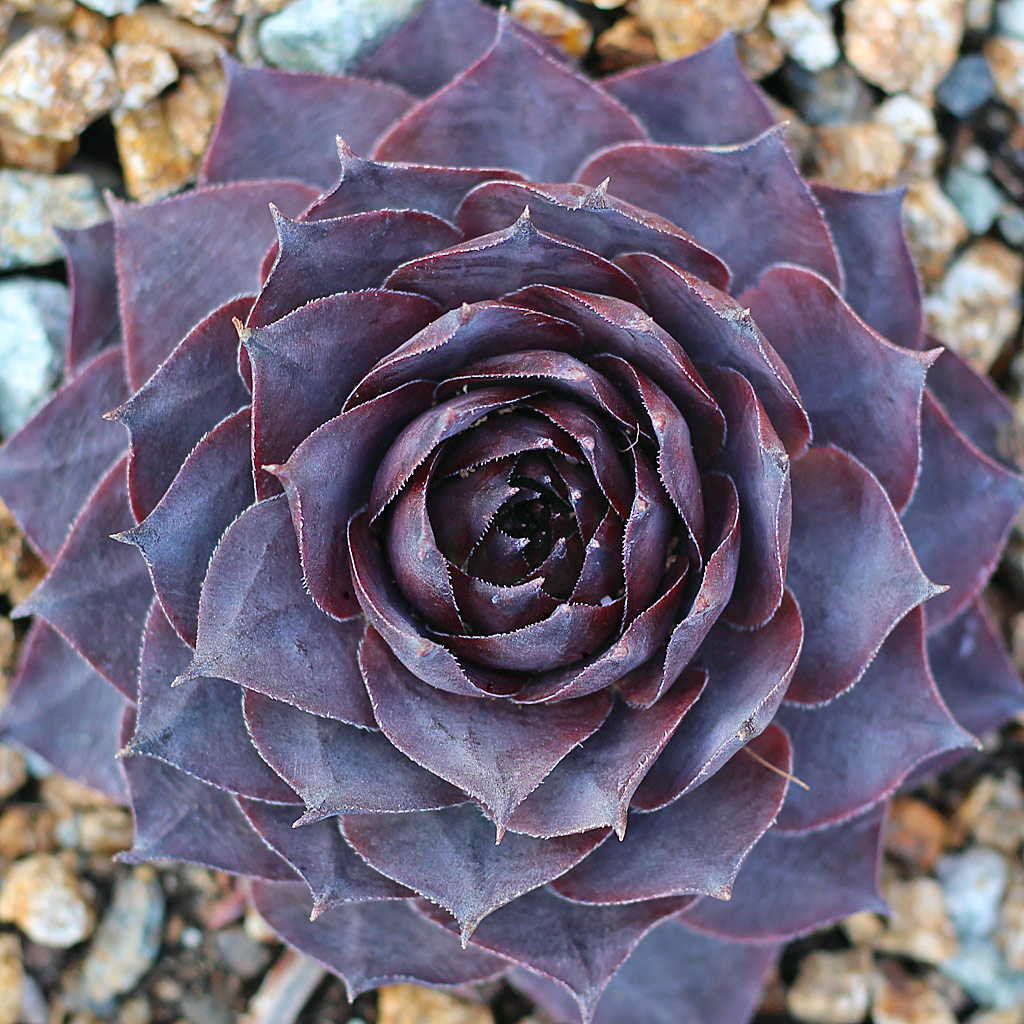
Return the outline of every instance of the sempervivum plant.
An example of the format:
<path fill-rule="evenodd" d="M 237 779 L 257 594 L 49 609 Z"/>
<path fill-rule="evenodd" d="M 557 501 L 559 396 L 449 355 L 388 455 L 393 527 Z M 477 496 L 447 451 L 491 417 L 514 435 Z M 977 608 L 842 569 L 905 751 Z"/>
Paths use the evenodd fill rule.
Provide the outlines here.
<path fill-rule="evenodd" d="M 395 978 L 451 986 L 504 974 L 566 1021 L 732 1023 L 748 1018 L 780 942 L 864 908 L 882 909 L 876 879 L 886 800 L 911 773 L 934 769 L 1020 708 L 1018 683 L 979 598 L 1022 499 L 1022 481 L 1002 450 L 1009 412 L 990 384 L 923 335 L 919 285 L 901 230 L 899 193 L 869 195 L 806 184 L 728 40 L 684 60 L 591 82 L 473 0 L 429 0 L 348 77 L 291 75 L 228 64 L 229 94 L 196 190 L 143 208 L 114 202 L 112 222 L 66 236 L 74 311 L 65 385 L 0 455 L 0 491 L 50 572 L 21 613 L 36 615 L 4 722 L 6 734 L 64 771 L 132 804 L 137 836 L 129 860 L 176 857 L 251 877 L 254 903 L 285 940 L 336 970 L 353 993 Z"/>

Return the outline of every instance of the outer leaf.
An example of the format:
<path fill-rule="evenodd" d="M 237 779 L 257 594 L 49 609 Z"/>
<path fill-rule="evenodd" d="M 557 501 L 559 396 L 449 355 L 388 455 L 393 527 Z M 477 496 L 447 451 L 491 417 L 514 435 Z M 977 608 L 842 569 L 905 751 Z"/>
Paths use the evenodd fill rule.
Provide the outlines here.
<path fill-rule="evenodd" d="M 435 689 L 409 673 L 375 630 L 368 630 L 360 650 L 360 664 L 378 722 L 388 739 L 409 757 L 477 799 L 497 823 L 500 835 L 515 809 L 552 771 L 571 750 L 594 733 L 606 719 L 612 702 L 609 693 L 600 693 L 580 700 L 540 706 L 525 706 L 494 698 L 460 696 Z"/>
<path fill-rule="evenodd" d="M 363 627 L 361 622 L 340 623 L 328 617 L 315 604 L 304 588 L 296 541 L 284 499 L 278 496 L 251 507 L 228 528 L 213 556 L 206 578 L 200 603 L 196 657 L 179 681 L 209 676 L 224 678 L 314 714 L 365 727 L 373 727 L 373 717 L 360 680 L 356 654 Z"/>
<path fill-rule="evenodd" d="M 123 434 L 100 416 L 126 398 L 122 353 L 117 350 L 102 353 L 68 383 L 0 450 L 0 494 L 36 551 L 50 564 L 57 557 L 71 524 L 102 476 L 121 456 L 125 447 Z"/>
<path fill-rule="evenodd" d="M 778 769 L 774 772 L 741 750 L 714 777 L 685 797 L 652 814 L 633 815 L 622 842 L 609 841 L 566 874 L 552 883 L 552 888 L 568 898 L 588 904 L 620 904 L 695 893 L 728 900 L 735 877 L 747 855 L 772 824 L 786 794 L 787 780 L 781 772 L 789 772 L 793 753 L 786 733 L 772 725 L 765 732 L 750 743 L 752 751 Z"/>
<path fill-rule="evenodd" d="M 859 911 L 870 910 L 885 914 L 888 910 L 877 889 L 884 806 L 835 827 L 804 833 L 785 833 L 774 829 L 759 842 L 741 870 L 729 902 L 703 900 L 684 915 L 683 922 L 697 930 L 735 941 L 774 942 L 791 938 L 825 926 Z"/>
<path fill-rule="evenodd" d="M 174 630 L 156 602 L 149 614 L 141 655 L 137 723 L 129 747 L 130 753 L 157 758 L 207 783 L 254 799 L 296 804 L 299 798 L 267 765 L 257 753 L 247 732 L 242 712 L 242 687 L 218 679 L 195 679 L 189 687 L 173 687 L 174 678 L 189 665 L 191 651 Z"/>
<path fill-rule="evenodd" d="M 891 630 L 910 610 L 941 591 L 925 575 L 886 494 L 874 476 L 852 457 L 830 446 L 814 449 L 793 464 L 793 522 L 788 581 L 803 615 L 805 634 L 803 653 L 788 694 L 789 699 L 805 704 L 825 703 L 847 690 L 859 679 Z"/>
<path fill-rule="evenodd" d="M 254 299 L 247 296 L 233 299 L 213 311 L 184 338 L 151 379 L 122 406 L 109 415 L 128 430 L 131 441 L 128 475 L 131 507 L 140 522 L 153 511 L 192 449 L 212 427 L 251 401 L 238 371 L 238 336 L 232 320 L 246 317 Z"/>
<path fill-rule="evenodd" d="M 791 735 L 795 752 L 793 771 L 810 789 L 793 789 L 780 816 L 779 827 L 798 831 L 833 824 L 853 816 L 892 793 L 918 763 L 944 751 L 971 746 L 974 739 L 957 725 L 945 706 L 929 670 L 924 643 L 923 612 L 916 608 L 894 629 L 859 682 L 852 689 L 824 707 L 810 709 L 790 704 L 780 709 L 776 719 Z"/>
<path fill-rule="evenodd" d="M 816 274 L 796 267 L 778 267 L 766 272 L 757 288 L 746 292 L 740 300 L 749 306 L 756 322 L 791 371 L 811 421 L 816 443 L 837 445 L 860 460 L 881 481 L 897 510 L 906 506 L 916 482 L 920 458 L 920 407 L 926 372 L 939 353 L 902 348 L 886 341 L 861 321 L 830 284 Z"/>
<path fill-rule="evenodd" d="M 249 690 L 244 705 L 247 725 L 258 751 L 271 767 L 300 795 L 307 808 L 297 824 L 316 822 L 333 815 L 352 813 L 404 812 L 450 806 L 466 799 L 461 792 L 402 756 L 383 735 L 305 713 L 291 706 Z"/>
<path fill-rule="evenodd" d="M 341 135 L 357 150 L 366 151 L 385 128 L 408 110 L 414 101 L 404 90 L 382 82 L 353 77 L 290 73 L 266 68 L 247 67 L 225 56 L 222 60 L 227 79 L 227 96 L 200 170 L 201 183 L 266 178 L 292 178 L 323 187 L 330 185 L 338 175 L 334 136 Z"/>
<path fill-rule="evenodd" d="M 924 570 L 949 589 L 929 603 L 926 612 L 929 631 L 952 620 L 975 599 L 994 570 L 1011 525 L 1024 500 L 1024 482 L 1018 473 L 1012 472 L 987 457 L 956 428 L 940 405 L 926 392 L 922 407 L 922 466 L 917 488 L 901 519 Z"/>
<path fill-rule="evenodd" d="M 360 855 L 381 872 L 409 886 L 449 912 L 460 924 L 464 944 L 485 917 L 513 900 L 559 876 L 593 851 L 609 835 L 606 829 L 556 839 L 540 840 L 514 834 L 507 835 L 499 846 L 494 843 L 493 827 L 474 805 L 468 804 L 448 809 L 409 814 L 348 815 L 341 820 L 344 834 Z"/>
<path fill-rule="evenodd" d="M 484 980 L 500 973 L 507 966 L 503 960 L 479 949 L 462 950 L 457 939 L 424 919 L 404 901 L 362 903 L 330 909 L 311 922 L 309 893 L 302 884 L 270 884 L 258 882 L 253 886 L 253 898 L 257 909 L 286 942 L 312 957 L 342 978 L 350 998 L 381 985 L 400 981 L 442 986 L 452 986 Z"/>
<path fill-rule="evenodd" d="M 708 47 L 683 59 L 628 70 L 603 79 L 600 85 L 638 115 L 654 142 L 702 146 L 723 146 L 743 143 L 771 127 L 776 121 L 761 90 L 747 77 L 737 57 L 735 41 L 726 34 Z"/>
<path fill-rule="evenodd" d="M 297 214 L 317 196 L 315 190 L 295 182 L 244 182 L 204 187 L 146 206 L 115 203 L 113 209 L 118 255 L 118 288 L 130 386 L 137 390 L 153 373 L 190 329 L 213 309 L 233 297 L 256 288 L 262 257 L 274 239 L 274 223 L 266 209 L 271 200 L 287 213 Z"/>
<path fill-rule="evenodd" d="M 36 620 L 23 646 L 20 666 L 0 721 L 0 738 L 36 752 L 61 773 L 102 792 L 122 803 L 127 797 L 127 787 L 120 763 L 115 757 L 120 745 L 121 721 L 130 705 L 128 700 L 90 667 L 58 634 L 41 620 Z"/>
<path fill-rule="evenodd" d="M 430 96 L 384 134 L 375 147 L 375 158 L 482 167 L 510 167 L 538 181 L 569 181 L 577 165 L 592 152 L 614 143 L 647 138 L 642 126 L 624 107 L 582 76 L 558 64 L 502 20 L 494 45 L 474 64 L 439 91 Z M 553 120 L 549 115 L 552 110 L 573 110 L 572 121 Z"/>
<path fill-rule="evenodd" d="M 576 179 L 593 186 L 610 177 L 610 191 L 625 200 L 669 219 L 725 260 L 733 275 L 733 290 L 736 295 L 757 281 L 764 269 L 780 261 L 810 267 L 837 284 L 841 282 L 841 268 L 832 238 L 820 209 L 787 150 L 781 126 L 737 147 L 712 148 L 626 143 L 597 154 L 582 167 Z M 707 202 L 707 195 L 728 196 L 728 202 Z"/>
<path fill-rule="evenodd" d="M 39 615 L 54 627 L 97 671 L 130 699 L 135 697 L 138 654 L 143 627 L 153 592 L 144 563 L 138 553 L 111 540 L 109 536 L 134 524 L 127 505 L 126 459 L 122 459 L 108 472 L 85 505 L 49 573 L 27 602 L 13 612 L 12 617 Z"/>

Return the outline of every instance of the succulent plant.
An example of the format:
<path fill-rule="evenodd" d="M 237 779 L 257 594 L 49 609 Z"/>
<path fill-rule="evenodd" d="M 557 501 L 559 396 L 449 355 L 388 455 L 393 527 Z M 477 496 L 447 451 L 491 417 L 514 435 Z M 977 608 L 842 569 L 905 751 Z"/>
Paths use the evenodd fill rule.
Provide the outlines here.
<path fill-rule="evenodd" d="M 0 492 L 50 571 L 19 615 L 35 615 L 2 731 L 64 772 L 132 804 L 137 837 L 127 859 L 179 858 L 251 877 L 254 903 L 285 940 L 337 971 L 353 993 L 396 978 L 451 986 L 504 975 L 565 1021 L 734 1023 L 748 1019 L 781 942 L 862 909 L 878 909 L 879 839 L 889 796 L 913 774 L 936 770 L 1022 706 L 1019 683 L 980 599 L 1024 494 L 1004 444 L 1010 412 L 993 387 L 923 333 L 919 283 L 901 228 L 899 192 L 869 195 L 805 183 L 759 90 L 744 77 L 729 39 L 684 60 L 589 81 L 535 39 L 471 0 L 430 0 L 346 77 L 295 75 L 228 64 L 229 94 L 195 190 L 145 207 L 113 202 L 112 222 L 65 235 L 74 305 L 64 387 L 0 453 Z"/>

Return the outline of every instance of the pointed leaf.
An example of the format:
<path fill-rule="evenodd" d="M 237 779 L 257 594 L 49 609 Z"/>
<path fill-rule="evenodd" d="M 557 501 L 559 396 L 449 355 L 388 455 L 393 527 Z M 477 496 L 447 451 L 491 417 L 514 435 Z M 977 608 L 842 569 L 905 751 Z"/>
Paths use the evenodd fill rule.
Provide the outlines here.
<path fill-rule="evenodd" d="M 285 500 L 279 496 L 252 506 L 229 527 L 213 555 L 200 602 L 196 657 L 183 678 L 216 677 L 231 681 L 314 714 L 365 727 L 373 727 L 372 713 L 359 674 L 356 649 L 364 628 L 361 622 L 338 623 L 323 613 L 305 590 L 295 537 Z"/>
<path fill-rule="evenodd" d="M 757 844 L 738 875 L 730 902 L 704 900 L 682 916 L 685 925 L 722 938 L 744 941 L 769 942 L 789 939 L 826 926 L 852 914 L 867 910 L 885 914 L 888 910 L 878 891 L 878 876 L 885 809 L 883 805 L 843 824 L 810 832 L 788 833 L 773 829 Z"/>
<path fill-rule="evenodd" d="M 354 904 L 327 910 L 312 923 L 310 919 L 311 899 L 305 885 L 256 883 L 253 887 L 253 899 L 258 911 L 286 942 L 316 960 L 342 978 L 350 998 L 384 984 L 410 981 L 430 985 L 451 986 L 481 981 L 503 972 L 507 963 L 479 949 L 461 950 L 459 940 L 418 915 L 405 900 L 392 900 Z"/>
<path fill-rule="evenodd" d="M 35 752 L 62 774 L 102 792 L 121 803 L 127 798 L 127 786 L 116 754 L 120 748 L 121 723 L 130 702 L 98 674 L 52 629 L 39 620 L 32 627 L 22 649 L 20 666 L 0 721 L 0 739 Z"/>
<path fill-rule="evenodd" d="M 139 643 L 154 591 L 139 552 L 110 540 L 110 535 L 135 525 L 128 507 L 125 458 L 121 460 L 109 471 L 84 506 L 49 573 L 26 603 L 12 613 L 16 617 L 39 615 L 55 628 L 101 675 L 132 700 L 136 694 Z"/>
<path fill-rule="evenodd" d="M 802 704 L 823 704 L 849 689 L 861 676 L 894 626 L 911 610 L 940 591 L 924 572 L 887 496 L 877 479 L 851 456 L 831 446 L 813 449 L 792 465 L 793 521 L 787 582 L 800 606 L 805 632 L 804 649 L 787 697 Z"/>
<path fill-rule="evenodd" d="M 200 183 L 268 178 L 295 179 L 325 188 L 337 178 L 336 136 L 341 134 L 354 149 L 367 151 L 379 135 L 412 106 L 414 99 L 402 89 L 382 82 L 337 75 L 300 74 L 244 65 L 228 57 L 222 59 L 227 79 L 227 96 L 200 170 Z"/>
<path fill-rule="evenodd" d="M 725 261 L 733 275 L 732 290 L 736 295 L 757 281 L 763 271 L 774 263 L 787 262 L 811 268 L 837 284 L 842 280 L 837 253 L 822 212 L 787 149 L 782 128 L 777 127 L 742 145 L 718 148 L 626 143 L 597 154 L 583 166 L 576 179 L 593 186 L 610 177 L 612 194 L 672 221 Z M 729 196 L 728 203 L 706 201 L 708 195 Z"/>
<path fill-rule="evenodd" d="M 465 800 L 465 795 L 400 754 L 384 735 L 313 715 L 249 690 L 245 698 L 245 719 L 257 749 L 266 762 L 298 793 L 307 807 L 300 823 L 316 822 L 333 815 L 353 813 L 405 812 L 450 806 Z"/>
<path fill-rule="evenodd" d="M 0 451 L 0 496 L 18 521 L 34 549 L 50 564 L 57 557 L 71 524 L 103 475 L 125 450 L 124 434 L 101 416 L 126 398 L 122 352 L 113 349 L 96 357 L 46 404 Z"/>
<path fill-rule="evenodd" d="M 792 749 L 785 732 L 771 725 L 749 745 L 756 754 L 775 767 L 774 772 L 743 749 L 702 786 L 667 807 L 650 814 L 632 814 L 622 842 L 608 841 L 581 863 L 551 884 L 553 889 L 569 899 L 588 904 L 624 904 L 664 897 L 694 894 L 728 899 L 733 882 L 746 856 L 773 823 L 786 794 L 787 780 L 782 773 L 791 769 Z"/>
<path fill-rule="evenodd" d="M 379 871 L 412 888 L 449 912 L 459 922 L 464 940 L 492 912 L 564 873 L 590 854 L 609 835 L 606 829 L 556 839 L 542 840 L 514 834 L 506 835 L 500 845 L 494 843 L 494 827 L 472 803 L 453 808 L 409 814 L 346 815 L 342 820 L 343 833 L 360 855 Z"/>
<path fill-rule="evenodd" d="M 478 61 L 439 91 L 430 96 L 388 130 L 378 142 L 373 155 L 381 159 L 482 167 L 510 167 L 537 181 L 570 181 L 576 166 L 590 154 L 613 143 L 647 138 L 641 124 L 620 104 L 587 79 L 554 61 L 502 20 L 495 43 Z M 549 117 L 552 110 L 573 111 L 571 121 Z"/>
<path fill-rule="evenodd" d="M 746 292 L 740 299 L 751 308 L 755 321 L 793 374 L 818 444 L 835 444 L 861 461 L 880 480 L 897 510 L 906 506 L 917 479 L 920 445 L 920 407 L 926 372 L 939 353 L 898 347 L 871 330 L 853 311 L 827 281 L 812 272 L 794 267 L 775 267 L 764 275 L 757 288 Z"/>
<path fill-rule="evenodd" d="M 113 209 L 118 255 L 118 288 L 127 356 L 128 378 L 132 391 L 142 386 L 187 333 L 212 310 L 233 297 L 256 288 L 262 257 L 275 238 L 274 224 L 266 205 L 273 200 L 285 213 L 297 214 L 316 197 L 316 190 L 290 181 L 236 182 L 199 188 L 143 207 L 116 202 Z"/>
<path fill-rule="evenodd" d="M 360 663 L 377 719 L 387 738 L 412 759 L 452 783 L 481 803 L 502 829 L 517 806 L 545 779 L 566 755 L 595 732 L 607 717 L 612 701 L 606 692 L 582 699 L 540 706 L 515 704 L 506 700 L 463 696 L 442 692 L 416 678 L 403 667 L 386 643 L 371 628 L 360 647 Z"/>

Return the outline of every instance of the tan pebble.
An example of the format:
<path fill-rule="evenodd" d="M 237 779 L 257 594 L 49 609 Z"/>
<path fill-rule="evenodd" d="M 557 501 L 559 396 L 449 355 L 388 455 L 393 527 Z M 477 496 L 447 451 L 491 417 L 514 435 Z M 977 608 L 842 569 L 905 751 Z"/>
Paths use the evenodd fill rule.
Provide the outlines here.
<path fill-rule="evenodd" d="M 9 933 L 0 934 L 0 1024 L 18 1024 L 21 1017 L 23 988 L 25 980 L 25 974 L 22 961 L 21 946 L 17 936 Z"/>
<path fill-rule="evenodd" d="M 880 916 L 870 911 L 863 911 L 846 918 L 841 924 L 851 942 L 856 946 L 872 946 L 885 930 L 885 924 Z"/>
<path fill-rule="evenodd" d="M 903 217 L 909 244 L 925 284 L 933 284 L 942 278 L 949 259 L 957 246 L 967 239 L 969 233 L 962 216 L 957 208 L 934 180 L 929 179 L 909 185 L 904 201 Z"/>
<path fill-rule="evenodd" d="M 997 35 L 986 42 L 984 51 L 995 82 L 996 91 L 999 97 L 1024 118 L 1024 41 L 1005 35 Z"/>
<path fill-rule="evenodd" d="M 598 36 L 594 47 L 602 67 L 606 70 L 617 70 L 649 64 L 657 61 L 658 57 L 653 38 L 640 24 L 635 17 L 628 15 L 616 21 L 613 25 Z"/>
<path fill-rule="evenodd" d="M 50 174 L 59 170 L 78 152 L 78 139 L 68 141 L 52 139 L 36 135 L 29 135 L 0 124 L 0 161 L 6 166 Z"/>
<path fill-rule="evenodd" d="M 218 64 L 220 53 L 229 47 L 229 41 L 223 36 L 210 30 L 176 18 L 163 7 L 153 4 L 145 4 L 131 14 L 119 15 L 114 21 L 114 39 L 123 42 L 146 42 L 168 50 L 179 64 L 192 69 L 203 68 Z"/>
<path fill-rule="evenodd" d="M 935 88 L 956 61 L 964 29 L 964 0 L 850 0 L 843 8 L 845 20 L 845 54 L 850 63 L 869 81 L 890 93 L 906 91 L 923 98 L 930 98 Z"/>
<path fill-rule="evenodd" d="M 73 16 L 75 8 L 74 0 L 11 0 L 11 4 L 16 11 L 29 15 L 36 24 L 44 24 L 58 26 L 66 26 Z"/>
<path fill-rule="evenodd" d="M 112 39 L 112 25 L 109 19 L 98 12 L 76 4 L 75 9 L 68 24 L 68 29 L 71 35 L 78 41 L 92 43 L 105 48 L 109 47 Z"/>
<path fill-rule="evenodd" d="M 888 125 L 872 122 L 825 124 L 816 129 L 817 151 L 817 175 L 830 184 L 845 188 L 872 190 L 887 187 L 895 181 L 903 164 L 904 152 L 902 144 Z"/>
<path fill-rule="evenodd" d="M 196 162 L 185 153 L 168 125 L 165 107 L 158 98 L 140 110 L 116 110 L 112 116 L 115 129 L 115 137 L 128 193 L 133 198 L 147 203 L 183 188 L 194 174 Z"/>
<path fill-rule="evenodd" d="M 593 32 L 588 22 L 574 10 L 558 0 L 513 0 L 508 11 L 513 19 L 533 31 L 550 39 L 572 56 L 581 58 L 587 54 L 593 41 Z"/>
<path fill-rule="evenodd" d="M 112 54 L 121 90 L 119 106 L 124 109 L 140 109 L 178 79 L 178 69 L 169 51 L 146 42 L 118 42 L 113 46 Z"/>
<path fill-rule="evenodd" d="M 943 145 L 932 108 L 907 93 L 889 98 L 878 106 L 873 116 L 873 120 L 890 128 L 903 147 L 903 157 L 899 175 L 900 180 L 907 182 L 932 177 L 943 151 Z"/>
<path fill-rule="evenodd" d="M 943 851 L 946 834 L 946 821 L 943 815 L 924 802 L 915 798 L 903 797 L 893 801 L 885 836 L 886 851 L 897 856 L 920 872 L 930 872 Z"/>
<path fill-rule="evenodd" d="M 42 782 L 41 789 L 44 802 L 59 814 L 67 813 L 73 809 L 112 806 L 111 798 L 95 789 L 58 774 L 54 774 L 46 777 Z"/>
<path fill-rule="evenodd" d="M 231 0 L 161 0 L 177 16 L 195 25 L 210 28 L 220 33 L 229 35 L 234 32 L 238 24 L 238 15 L 234 10 Z"/>
<path fill-rule="evenodd" d="M 801 961 L 796 978 L 787 995 L 787 1007 L 790 1013 L 799 1020 L 824 1024 L 859 1024 L 867 1013 L 870 1002 L 873 960 L 870 952 L 864 948 L 834 953 L 828 952 L 812 952 Z"/>
<path fill-rule="evenodd" d="M 25 784 L 28 776 L 25 756 L 19 751 L 8 744 L 0 743 L 0 800 L 6 800 Z"/>
<path fill-rule="evenodd" d="M 907 881 L 893 880 L 883 883 L 883 895 L 892 910 L 886 929 L 872 944 L 879 950 L 905 956 L 928 963 L 940 963 L 954 955 L 960 948 L 954 927 L 947 913 L 940 884 L 932 878 L 922 877 Z"/>
<path fill-rule="evenodd" d="M 663 59 L 674 59 L 689 55 L 707 46 L 728 31 L 747 31 L 759 24 L 768 6 L 768 0 L 635 0 L 635 13 L 640 22 L 653 36 L 658 54 Z"/>
<path fill-rule="evenodd" d="M 414 985 L 402 984 L 382 987 L 378 995 L 378 1024 L 494 1024 L 493 1016 L 487 1007 L 460 999 L 446 993 Z"/>
<path fill-rule="evenodd" d="M 91 934 L 95 921 L 93 909 L 81 882 L 71 869 L 66 858 L 50 855 L 36 855 L 14 863 L 7 871 L 0 889 L 0 920 L 13 923 L 35 943 L 52 948 L 68 948 L 82 941 Z"/>
<path fill-rule="evenodd" d="M 12 127 L 22 132 L 62 140 L 72 140 L 92 121 L 111 109 L 117 98 L 117 82 L 113 67 L 105 51 L 95 44 L 72 42 L 61 32 L 51 27 L 41 27 L 30 32 L 6 50 L 0 59 L 0 116 Z"/>
<path fill-rule="evenodd" d="M 967 1019 L 966 1024 L 1024 1024 L 1024 1009 L 1018 1008 L 1010 1008 L 1012 1009 L 980 1011 Z"/>
<path fill-rule="evenodd" d="M 254 941 L 266 944 L 272 944 L 280 941 L 277 934 L 251 904 L 247 909 L 243 921 L 244 933 Z"/>
<path fill-rule="evenodd" d="M 969 830 L 979 843 L 993 847 L 1008 855 L 1017 854 L 1024 839 L 1024 792 L 1019 774 L 1009 770 L 1004 777 L 984 776 L 987 784 L 980 790 L 981 780 L 969 796 L 968 800 L 972 799 L 976 790 L 979 798 L 970 813 Z"/>
<path fill-rule="evenodd" d="M 979 372 L 985 373 L 1012 338 L 1020 321 L 1020 292 L 1024 270 L 1024 258 L 1001 243 L 983 238 L 957 257 L 939 286 L 925 297 L 924 307 L 928 328 L 941 341 L 955 350 Z"/>
<path fill-rule="evenodd" d="M 286 6 L 290 0 L 234 0 L 232 7 L 233 11 L 241 17 L 252 16 L 259 18 L 278 12 Z"/>
<path fill-rule="evenodd" d="M 12 4 L 7 0 L 0 0 L 0 50 L 6 47 L 10 40 L 11 30 L 14 20 L 18 13 Z"/>
<path fill-rule="evenodd" d="M 784 64 L 785 54 L 766 23 L 761 24 L 746 32 L 739 34 L 736 38 L 738 56 L 748 75 L 757 80 L 765 78 L 776 72 Z"/>
<path fill-rule="evenodd" d="M 166 96 L 163 101 L 169 126 L 185 152 L 189 155 L 197 166 L 205 150 L 224 101 L 226 88 L 223 76 L 219 68 L 211 68 L 198 73 L 183 75 L 178 87 Z"/>
<path fill-rule="evenodd" d="M 990 28 L 993 18 L 995 6 L 995 0 L 966 0 L 965 7 L 965 24 L 967 29 L 976 32 L 983 32 Z"/>
<path fill-rule="evenodd" d="M 1024 972 L 1024 868 L 1018 863 L 1011 862 L 1011 869 L 1009 881 L 1001 903 L 995 938 L 1004 955 L 1008 965 L 1015 970 Z"/>
<path fill-rule="evenodd" d="M 889 969 L 878 974 L 875 981 L 875 992 L 871 1018 L 874 1024 L 956 1024 L 956 1017 L 951 1007 L 941 993 L 920 979 L 910 977 L 894 964 Z"/>
<path fill-rule="evenodd" d="M 55 838 L 56 817 L 50 809 L 34 804 L 13 804 L 0 812 L 0 858 L 9 861 L 29 854 L 53 851 L 57 846 Z"/>
<path fill-rule="evenodd" d="M 131 814 L 125 809 L 118 807 L 107 807 L 82 811 L 80 826 L 80 847 L 84 852 L 111 855 L 129 849 L 133 842 L 134 834 Z"/>
<path fill-rule="evenodd" d="M 805 0 L 782 0 L 769 7 L 767 14 L 767 24 L 779 45 L 796 63 L 813 72 L 821 71 L 835 64 L 840 55 L 839 46 L 834 33 L 831 12 L 817 9 Z"/>

